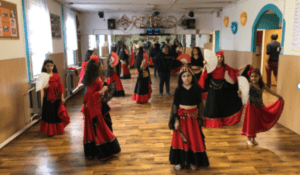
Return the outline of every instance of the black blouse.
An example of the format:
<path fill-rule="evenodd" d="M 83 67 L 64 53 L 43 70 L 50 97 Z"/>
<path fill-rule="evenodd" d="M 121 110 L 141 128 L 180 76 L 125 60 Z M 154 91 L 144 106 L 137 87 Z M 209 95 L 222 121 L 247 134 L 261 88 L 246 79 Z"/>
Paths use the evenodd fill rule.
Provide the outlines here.
<path fill-rule="evenodd" d="M 263 102 L 262 95 L 263 89 L 257 90 L 259 89 L 257 89 L 253 86 L 251 86 L 249 92 L 249 99 L 250 103 L 254 104 L 256 107 L 261 108 L 263 106 Z"/>
<path fill-rule="evenodd" d="M 190 65 L 193 66 L 197 66 L 204 67 L 203 61 L 204 61 L 202 57 L 198 57 L 198 59 L 196 59 L 193 57 L 191 57 L 191 61 Z"/>
<path fill-rule="evenodd" d="M 177 87 L 175 91 L 173 104 L 176 105 L 185 105 L 189 106 L 198 105 L 200 103 L 202 103 L 202 98 L 201 89 L 194 86 L 193 86 L 189 89 L 188 90 L 181 86 L 182 87 Z"/>

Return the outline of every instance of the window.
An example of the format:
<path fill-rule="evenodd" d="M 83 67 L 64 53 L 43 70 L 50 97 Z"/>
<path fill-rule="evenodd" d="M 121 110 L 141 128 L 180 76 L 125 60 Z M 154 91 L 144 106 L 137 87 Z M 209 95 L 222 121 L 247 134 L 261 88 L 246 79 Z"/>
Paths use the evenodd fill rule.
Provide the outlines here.
<path fill-rule="evenodd" d="M 26 18 L 26 22 L 27 32 L 28 40 L 27 38 L 30 59 L 31 61 L 30 66 L 31 64 L 31 76 L 30 78 L 40 74 L 44 60 L 46 59 L 46 54 L 53 52 L 52 41 L 51 31 L 50 18 L 47 0 L 31 0 L 29 1 L 24 1 L 24 6 Z"/>
<path fill-rule="evenodd" d="M 68 65 L 72 65 L 76 64 L 75 61 L 75 56 L 74 52 L 78 49 L 77 47 L 78 43 L 77 38 L 76 17 L 76 15 L 73 11 L 66 7 L 63 7 L 64 24 L 66 41 L 66 47 L 67 63 Z"/>
<path fill-rule="evenodd" d="M 100 56 L 103 57 L 102 52 L 102 47 L 104 46 L 105 42 L 105 35 L 100 35 L 99 38 L 99 48 Z"/>
<path fill-rule="evenodd" d="M 96 37 L 96 35 L 89 35 L 89 50 L 95 50 L 93 49 L 97 48 Z"/>
<path fill-rule="evenodd" d="M 74 65 L 75 63 L 74 55 L 74 51 L 70 49 L 67 49 L 67 65 Z"/>
<path fill-rule="evenodd" d="M 107 40 L 108 44 L 109 54 L 111 51 L 111 46 L 112 44 L 111 35 L 107 35 Z"/>

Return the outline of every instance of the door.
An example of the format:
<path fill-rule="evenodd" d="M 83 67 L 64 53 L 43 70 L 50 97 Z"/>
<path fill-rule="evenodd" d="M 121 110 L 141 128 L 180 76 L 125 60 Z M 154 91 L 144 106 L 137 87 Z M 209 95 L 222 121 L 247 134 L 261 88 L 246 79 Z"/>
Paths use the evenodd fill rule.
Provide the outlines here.
<path fill-rule="evenodd" d="M 268 59 L 268 55 L 266 54 L 267 52 L 266 48 L 267 44 L 271 42 L 271 35 L 276 33 L 277 35 L 278 33 L 278 37 L 277 41 L 281 43 L 282 29 L 273 29 L 271 30 L 265 30 L 264 44 L 263 48 L 264 47 L 263 59 L 261 64 L 263 65 L 262 70 L 263 68 L 262 74 L 263 80 L 266 84 L 267 82 L 266 67 L 266 63 Z M 275 77 L 272 71 L 271 80 L 271 85 L 275 85 L 276 87 L 277 83 L 277 82 Z"/>

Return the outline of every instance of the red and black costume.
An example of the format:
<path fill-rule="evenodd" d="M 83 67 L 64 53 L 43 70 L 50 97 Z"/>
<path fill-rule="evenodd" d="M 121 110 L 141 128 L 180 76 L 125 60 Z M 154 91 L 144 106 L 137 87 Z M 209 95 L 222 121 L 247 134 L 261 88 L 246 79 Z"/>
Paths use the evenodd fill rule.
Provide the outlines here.
<path fill-rule="evenodd" d="M 208 91 L 207 101 L 206 101 L 204 113 L 205 120 L 205 124 L 207 128 L 222 128 L 223 125 L 233 125 L 239 122 L 241 118 L 243 107 L 242 102 L 237 93 L 238 89 L 237 77 L 240 75 L 238 69 L 234 69 L 225 64 L 225 66 L 216 67 L 216 69 L 211 73 L 207 75 L 207 69 L 203 72 L 199 80 L 199 83 L 202 89 L 207 89 Z M 225 80 L 225 71 L 228 71 L 229 76 L 234 80 L 235 84 L 232 85 Z M 208 81 L 210 83 L 205 83 Z"/>
<path fill-rule="evenodd" d="M 119 47 L 123 47 L 118 51 L 118 55 L 121 62 L 121 66 L 120 69 L 121 67 L 120 74 L 121 72 L 120 78 L 123 79 L 130 79 L 131 77 L 131 76 L 128 66 L 129 59 L 129 55 L 127 53 L 126 55 L 125 48 L 126 50 L 126 45 L 122 43 Z"/>
<path fill-rule="evenodd" d="M 241 135 L 245 135 L 249 138 L 253 138 L 257 136 L 255 135 L 260 132 L 264 132 L 267 131 L 273 127 L 277 122 L 280 117 L 283 110 L 284 104 L 284 100 L 282 99 L 277 100 L 276 102 L 266 107 L 263 103 L 262 96 L 263 89 L 258 89 L 253 86 L 250 86 L 249 95 L 249 101 L 247 104 L 245 112 L 244 122 L 243 122 Z"/>
<path fill-rule="evenodd" d="M 131 50 L 130 48 L 130 56 L 131 54 L 130 63 L 130 68 L 134 68 L 134 63 L 135 59 L 133 50 L 133 46 L 130 46 Z"/>
<path fill-rule="evenodd" d="M 190 166 L 188 165 L 192 164 L 198 167 L 205 166 L 209 166 L 208 158 L 205 150 L 206 150 L 204 139 L 205 138 L 203 134 L 201 126 L 203 122 L 202 123 L 203 106 L 201 98 L 201 89 L 197 87 L 193 86 L 189 89 L 185 89 L 185 88 L 181 86 L 176 88 L 174 96 L 174 100 L 169 122 L 169 128 L 174 130 L 171 145 L 169 159 L 171 164 L 178 164 Z M 178 130 L 174 128 L 176 117 L 179 121 L 179 125 L 180 129 L 187 141 L 185 144 Z M 184 109 L 179 107 L 179 105 L 185 105 L 192 106 L 197 105 L 197 107 L 193 109 Z"/>
<path fill-rule="evenodd" d="M 143 70 L 140 69 L 140 67 L 138 67 L 138 76 L 136 84 L 134 91 L 134 94 L 133 94 L 131 99 L 136 101 L 138 103 L 147 103 L 151 97 L 152 89 L 151 85 L 150 74 L 148 66 L 147 67 L 144 71 L 147 71 L 148 73 L 148 77 L 143 77 Z"/>
<path fill-rule="evenodd" d="M 198 66 L 202 68 L 204 67 L 203 61 L 204 61 L 203 55 L 202 54 L 200 49 L 199 57 L 196 60 L 192 55 L 191 60 L 190 66 Z M 202 99 L 205 100 L 207 99 L 207 87 L 206 89 L 202 89 Z M 203 69 L 202 71 L 198 72 L 200 73 L 195 73 L 194 75 L 196 78 L 198 82 L 202 74 Z M 209 83 L 209 82 L 207 78 L 205 83 Z"/>
<path fill-rule="evenodd" d="M 84 117 L 84 149 L 85 157 L 91 157 L 96 156 L 100 159 L 106 159 L 120 152 L 121 150 L 117 139 L 106 124 L 103 117 L 102 110 L 101 94 L 98 92 L 104 87 L 102 82 L 98 77 L 92 84 L 87 87 L 87 92 L 84 96 L 84 104 L 83 109 Z"/>
<path fill-rule="evenodd" d="M 50 76 L 49 85 L 48 89 L 44 88 L 44 94 L 42 112 L 42 118 L 40 127 L 40 131 L 50 136 L 61 134 L 65 133 L 64 129 L 70 122 L 70 118 L 65 107 L 61 101 L 61 97 L 64 91 L 63 85 L 62 85 L 60 77 L 58 73 L 53 73 L 53 75 L 51 78 Z"/>
<path fill-rule="evenodd" d="M 171 74 L 175 74 L 180 71 L 181 67 L 182 66 L 184 65 L 179 61 L 175 59 L 182 53 L 180 52 L 177 53 L 176 51 L 177 47 L 181 46 L 179 45 L 171 45 L 171 53 L 173 57 L 173 62 L 171 72 Z"/>
<path fill-rule="evenodd" d="M 121 65 L 120 61 L 116 66 L 115 68 L 111 67 L 109 63 L 111 55 L 109 55 L 109 59 L 107 61 L 108 68 L 107 72 L 107 76 L 106 81 L 108 85 L 115 81 L 116 83 L 116 90 L 114 94 L 114 96 L 118 97 L 125 96 L 125 94 L 122 83 L 120 77 L 120 63 Z"/>

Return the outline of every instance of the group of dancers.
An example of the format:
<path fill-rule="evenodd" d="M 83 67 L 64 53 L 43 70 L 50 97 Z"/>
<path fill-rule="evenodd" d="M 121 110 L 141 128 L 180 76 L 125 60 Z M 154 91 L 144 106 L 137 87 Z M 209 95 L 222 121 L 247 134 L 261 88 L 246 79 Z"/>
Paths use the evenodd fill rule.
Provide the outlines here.
<path fill-rule="evenodd" d="M 207 63 L 204 59 L 201 50 L 197 47 L 193 48 L 190 63 L 178 61 L 176 57 L 180 56 L 180 44 L 177 39 L 172 47 L 164 43 L 160 51 L 160 45 L 156 42 L 148 53 L 141 44 L 135 54 L 131 48 L 131 64 L 134 58 L 134 66 L 137 70 L 137 80 L 132 99 L 139 103 L 146 103 L 151 97 L 152 92 L 149 65 L 149 57 L 153 59 L 154 69 L 158 71 L 160 79 L 160 98 L 163 93 L 163 87 L 165 82 L 168 96 L 170 96 L 170 74 L 179 71 L 178 86 L 175 91 L 169 122 L 169 128 L 174 130 L 171 145 L 169 159 L 170 163 L 174 165 L 177 171 L 185 167 L 195 170 L 199 167 L 209 166 L 202 127 L 211 128 L 221 128 L 225 125 L 234 125 L 240 122 L 243 109 L 241 97 L 242 93 L 239 89 L 237 79 L 239 71 L 243 70 L 241 76 L 245 76 L 249 81 L 250 91 L 241 134 L 248 138 L 247 144 L 253 146 L 259 145 L 255 140 L 256 133 L 267 131 L 276 124 L 283 110 L 284 102 L 281 96 L 272 91 L 264 84 L 259 70 L 247 65 L 239 69 L 232 68 L 225 63 L 223 50 L 216 53 L 218 60 L 217 68 L 210 73 L 206 72 Z M 113 97 L 125 95 L 121 80 L 121 78 L 131 78 L 128 63 L 129 56 L 124 43 L 120 42 L 112 48 L 107 62 L 108 68 L 106 78 L 102 75 L 103 66 L 98 56 L 94 55 L 93 51 L 88 51 L 83 65 L 79 83 L 84 85 L 84 91 L 82 111 L 84 118 L 84 136 L 83 141 L 85 157 L 89 159 L 97 158 L 101 160 L 105 160 L 119 153 L 121 149 L 118 140 L 113 133 L 111 116 L 109 115 L 110 109 L 107 103 Z M 43 65 L 42 72 L 47 72 L 51 76 L 48 86 L 43 89 L 45 93 L 40 131 L 51 136 L 64 133 L 64 129 L 71 121 L 64 105 L 63 87 L 55 65 L 52 60 L 46 59 Z M 269 106 L 264 106 L 261 95 L 264 90 L 279 98 L 275 103 Z M 114 64 L 113 52 L 117 54 L 120 60 L 118 64 Z M 229 83 L 225 78 L 225 71 L 235 83 Z"/>

